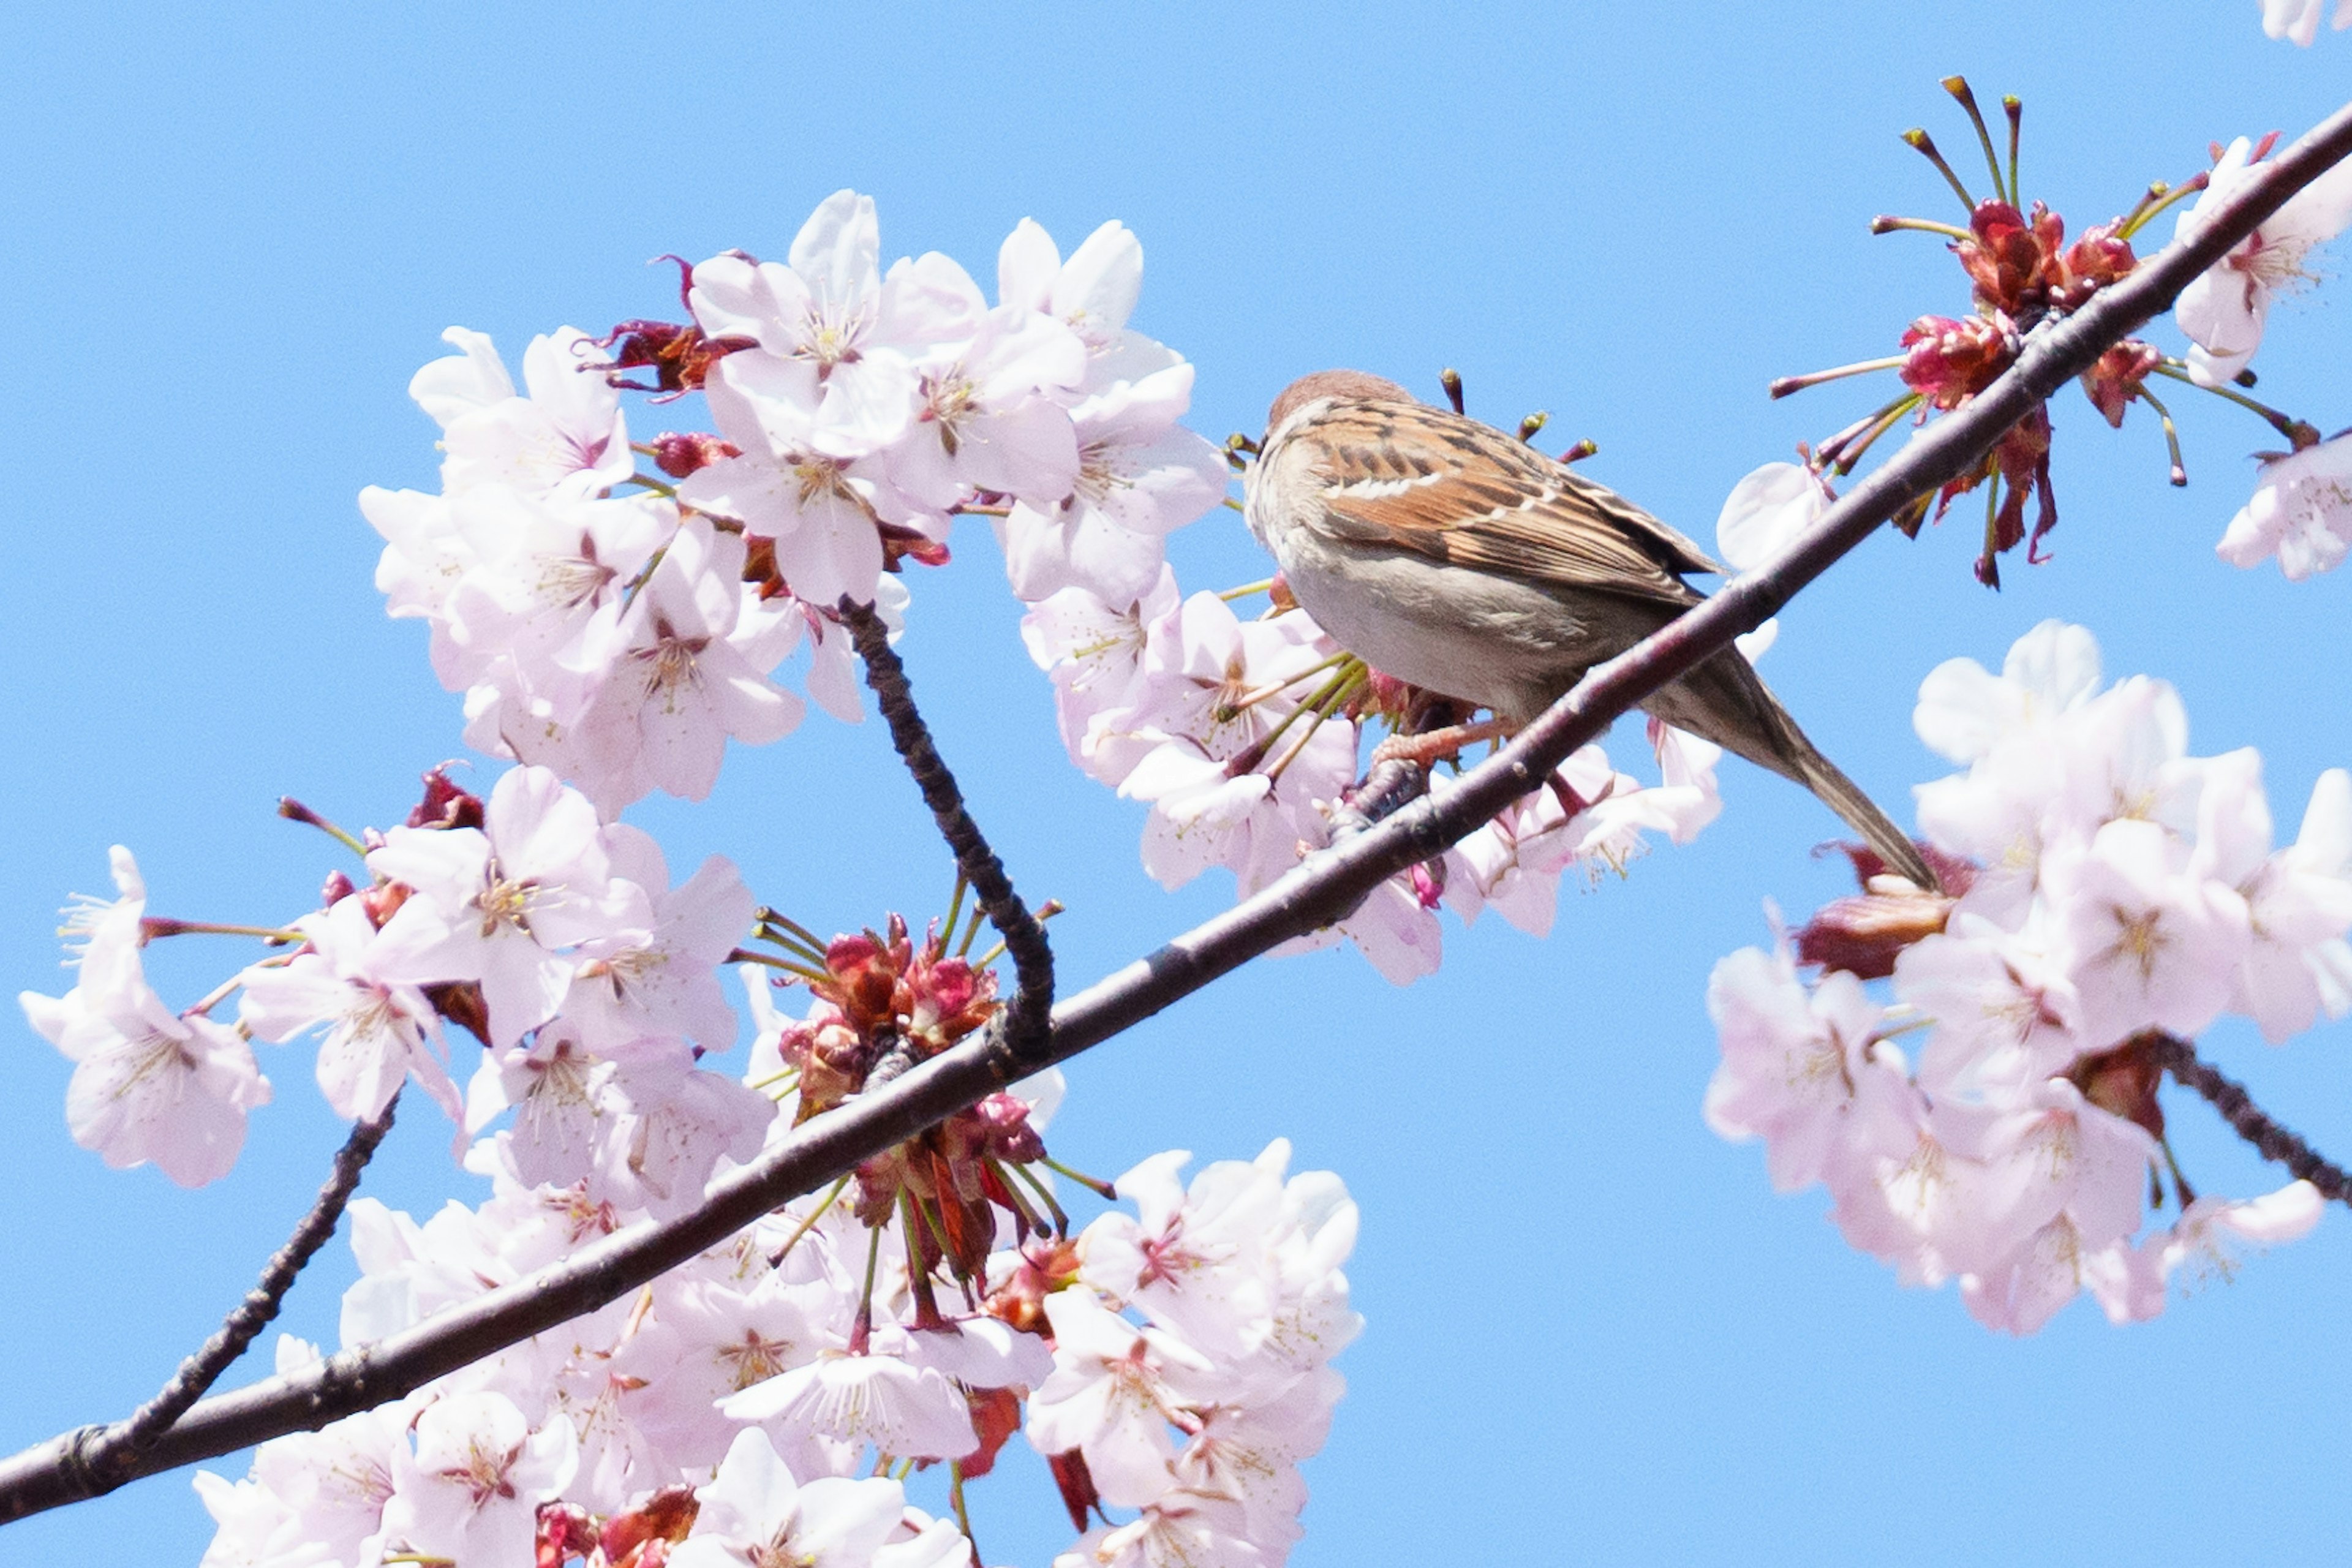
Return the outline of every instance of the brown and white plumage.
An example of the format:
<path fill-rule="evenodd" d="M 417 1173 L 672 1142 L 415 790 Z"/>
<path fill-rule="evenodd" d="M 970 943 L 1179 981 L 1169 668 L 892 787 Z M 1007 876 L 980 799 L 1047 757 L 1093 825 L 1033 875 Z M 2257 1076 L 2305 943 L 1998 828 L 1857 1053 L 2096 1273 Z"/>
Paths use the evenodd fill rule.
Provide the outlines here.
<path fill-rule="evenodd" d="M 1513 728 L 1533 719 L 1595 664 L 1619 654 L 1703 599 L 1683 574 L 1723 570 L 1690 540 L 1628 501 L 1493 426 L 1418 402 L 1394 383 L 1344 370 L 1303 377 L 1276 400 L 1248 484 L 1247 521 L 1281 563 L 1292 594 L 1341 645 L 1394 678 L 1485 708 Z M 1906 836 L 1809 742 L 1742 657 L 1728 649 L 1649 700 L 1649 712 L 1809 787 L 1865 838 L 1893 869 L 1928 889 L 1936 880 Z"/>

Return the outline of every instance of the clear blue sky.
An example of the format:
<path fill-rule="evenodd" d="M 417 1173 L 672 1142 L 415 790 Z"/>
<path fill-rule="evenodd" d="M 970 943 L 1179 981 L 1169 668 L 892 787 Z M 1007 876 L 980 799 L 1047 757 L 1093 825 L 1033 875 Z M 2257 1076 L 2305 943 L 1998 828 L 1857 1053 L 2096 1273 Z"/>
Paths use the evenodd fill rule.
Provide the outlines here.
<path fill-rule="evenodd" d="M 1594 473 L 1702 538 L 1737 477 L 1863 410 L 1858 389 L 1767 403 L 1769 376 L 1887 352 L 1908 318 L 1966 304 L 1936 241 L 1865 234 L 1874 212 L 1948 213 L 1941 184 L 1894 135 L 1923 121 L 1960 153 L 1969 140 L 1935 80 L 1950 70 L 2028 100 L 2027 184 L 2083 227 L 2201 164 L 2208 139 L 2308 124 L 2339 101 L 2352 36 L 2300 53 L 2262 38 L 2252 0 L 2131 5 L 1485 6 L 121 5 L 95 1 L 13 13 L 0 189 L 14 450 L 1 582 L 0 968 L 14 987 L 59 988 L 51 925 L 68 891 L 103 889 L 107 844 L 136 848 L 163 913 L 272 920 L 306 906 L 331 859 L 319 838 L 269 816 L 281 793 L 356 823 L 396 818 L 419 769 L 457 750 L 457 702 L 432 683 L 419 627 L 383 618 L 358 488 L 431 482 L 431 428 L 402 393 L 451 321 L 488 330 L 513 354 L 533 331 L 663 312 L 673 300 L 656 252 L 782 251 L 813 204 L 844 184 L 877 197 L 888 254 L 942 248 L 984 276 L 1003 234 L 1034 215 L 1067 244 L 1115 216 L 1148 249 L 1140 325 L 1198 361 L 1197 428 L 1255 430 L 1275 391 L 1305 370 L 1349 363 L 1433 391 L 1441 364 L 1462 367 L 1475 412 L 1601 443 Z M 1106 1174 L 1164 1146 L 1245 1157 L 1278 1133 L 1349 1181 L 1365 1211 L 1353 1281 L 1370 1328 L 1340 1363 L 1353 1387 L 1319 1459 L 1298 1563 L 2185 1563 L 2331 1557 L 2344 1538 L 2352 1226 L 2333 1215 L 2315 1237 L 2123 1331 L 2081 1303 L 2030 1342 L 1987 1337 L 1951 1294 L 1906 1291 L 1834 1236 L 1819 1194 L 1774 1199 L 1757 1149 L 1720 1144 L 1698 1117 L 1715 1052 L 1701 998 L 1714 960 L 1764 935 L 1760 900 L 1809 910 L 1837 880 L 1805 853 L 1835 825 L 1801 792 L 1729 763 L 1720 824 L 1566 905 L 1550 941 L 1454 928 L 1441 975 L 1399 993 L 1347 952 L 1261 964 L 1077 1064 L 1056 1152 Z M 1987 595 L 1968 575 L 1972 528 L 1874 542 L 1790 612 L 1767 672 L 1822 746 L 1891 805 L 1935 770 L 1907 725 L 1918 678 L 1958 652 L 1989 661 L 2045 616 L 2089 623 L 2116 674 L 2146 669 L 2181 686 L 2200 753 L 2259 743 L 2286 826 L 2320 768 L 2352 761 L 2345 574 L 2294 587 L 2212 559 L 2267 430 L 2182 395 L 2192 488 L 2169 492 L 2152 422 L 2110 436 L 2078 399 L 2059 408 L 2057 561 Z M 0 1116 L 4 1447 L 130 1409 L 216 1321 L 309 1198 L 340 1135 L 295 1057 L 267 1058 L 279 1089 L 233 1177 L 199 1194 L 101 1169 L 62 1126 L 67 1063 L 11 1021 Z M 955 569 L 921 577 L 905 655 L 945 748 L 1024 889 L 1072 906 L 1055 930 L 1065 975 L 1084 982 L 1218 907 L 1222 878 L 1164 896 L 1138 866 L 1139 814 L 1066 765 L 986 535 L 965 535 Z M 762 897 L 827 930 L 938 904 L 948 871 L 878 734 L 816 718 L 786 743 L 735 761 L 710 804 L 637 810 L 684 866 L 723 847 Z M 0 1532 L 0 1563 L 194 1563 L 211 1530 L 181 1475 Z M 2352 1031 L 2331 1029 L 2279 1054 L 2225 1031 L 2214 1051 L 2320 1145 L 2352 1154 Z M 2345 310 L 2327 289 L 2284 308 L 2261 361 L 2265 392 L 2330 430 L 2352 422 Z M 976 1488 L 990 1558 L 1040 1567 L 1067 1535 L 1036 1466 Z M 368 1190 L 423 1211 L 453 1187 L 445 1125 L 412 1104 Z M 1265 567 L 1232 518 L 1183 537 L 1175 557 L 1189 587 L 1245 582 Z M 2202 1186 L 2253 1193 L 2269 1179 L 2188 1106 L 2181 1146 Z M 348 1260 L 339 1242 L 289 1304 L 288 1326 L 329 1340 Z M 184 1000 L 233 958 L 161 954 L 168 992 Z"/>

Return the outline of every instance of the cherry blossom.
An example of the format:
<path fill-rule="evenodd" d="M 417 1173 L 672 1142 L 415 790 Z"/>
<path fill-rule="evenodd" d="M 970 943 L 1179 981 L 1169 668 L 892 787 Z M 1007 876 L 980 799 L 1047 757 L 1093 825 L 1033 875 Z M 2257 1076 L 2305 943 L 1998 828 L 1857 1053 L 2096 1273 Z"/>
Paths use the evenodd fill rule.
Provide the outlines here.
<path fill-rule="evenodd" d="M 1234 868 L 1245 887 L 1261 885 L 1295 863 L 1299 838 L 1322 832 L 1313 803 L 1335 798 L 1354 772 L 1357 746 L 1352 726 L 1297 715 L 1308 676 L 1333 659 L 1336 651 L 1319 629 L 1299 611 L 1245 624 L 1216 595 L 1196 594 L 1148 634 L 1143 687 L 1122 728 L 1153 743 L 1120 784 L 1120 794 L 1153 803 L 1144 842 L 1145 868 L 1166 887 L 1179 886 L 1215 863 Z"/>
<path fill-rule="evenodd" d="M 718 977 L 718 968 L 751 928 L 754 900 L 731 861 L 713 855 L 688 880 L 672 889 L 659 845 L 651 836 L 624 823 L 602 830 L 612 872 L 653 895 L 648 926 L 588 941 L 562 1010 L 591 1047 L 611 1048 L 647 1037 L 675 1037 L 693 1040 L 706 1051 L 724 1051 L 732 1045 L 739 1024 Z"/>
<path fill-rule="evenodd" d="M 1076 585 L 1117 603 L 1146 593 L 1159 574 L 1165 534 L 1202 516 L 1223 499 L 1231 477 L 1223 455 L 1204 439 L 1177 424 L 1190 405 L 1194 368 L 1180 363 L 1089 396 L 1071 411 L 1078 453 L 1078 473 L 1068 497 L 1046 507 L 1018 501 L 1002 525 L 1008 569 L 1015 595 L 1031 603 Z"/>
<path fill-rule="evenodd" d="M 381 977 L 415 983 L 472 981 L 481 984 L 488 1007 L 493 1044 L 509 1045 L 556 1013 L 579 967 L 564 948 L 650 927 L 653 915 L 644 889 L 612 875 L 593 806 L 545 769 L 523 766 L 503 774 L 488 798 L 484 828 L 393 828 L 369 859 L 373 870 L 415 890 L 385 924 L 376 954 Z"/>
<path fill-rule="evenodd" d="M 898 489 L 934 508 L 946 509 L 976 491 L 1018 497 L 1035 505 L 1053 506 L 1070 494 L 1081 477 L 1076 433 L 1063 402 L 1074 396 L 1087 371 L 1087 345 L 1074 331 L 1052 317 L 1009 304 L 987 310 L 970 278 L 942 258 L 925 258 L 944 264 L 932 269 L 938 288 L 951 294 L 950 309 L 975 322 L 968 333 L 939 343 L 916 357 L 919 405 L 914 432 L 891 450 L 891 477 Z M 914 287 L 911 271 L 893 274 L 893 282 Z"/>
<path fill-rule="evenodd" d="M 2262 0 L 2263 31 L 2273 39 L 2288 38 L 2298 46 L 2308 47 L 2315 42 L 2322 17 L 2328 10 L 2326 0 Z M 2329 25 L 2337 31 L 2352 26 L 2352 0 L 2337 0 Z"/>
<path fill-rule="evenodd" d="M 530 1555 L 539 1501 L 561 1494 L 579 1465 L 576 1437 L 568 1422 L 557 1421 L 534 1430 L 514 1401 L 499 1393 L 454 1394 L 427 1406 L 415 1422 L 415 1453 L 396 1455 L 394 1493 L 384 1508 L 383 1540 L 387 1553 L 402 1551 L 458 1562 L 521 1562 Z"/>
<path fill-rule="evenodd" d="M 2267 1039 L 2275 1045 L 2312 1026 L 2320 1013 L 2337 1019 L 2352 1010 L 2352 949 L 2344 939 L 2352 927 L 2352 775 L 2335 768 L 2319 775 L 2294 845 L 2273 853 L 2270 809 L 2261 789 L 2261 757 L 2250 749 L 2216 760 L 2200 804 L 2199 867 L 2203 874 L 2235 889 L 2246 904 L 2251 940 L 2228 1006 L 2256 1020 Z"/>
<path fill-rule="evenodd" d="M 1071 328 L 1097 356 L 1119 345 L 1141 289 L 1143 256 L 1140 241 L 1118 221 L 1107 222 L 1092 232 L 1066 263 L 1049 234 L 1033 219 L 1024 218 L 1000 247 L 998 271 L 1000 301 L 1042 313 Z"/>
<path fill-rule="evenodd" d="M 2352 545 L 2352 440 L 2342 435 L 2294 452 L 2263 456 L 2254 495 L 2231 521 L 2216 550 L 2221 560 L 2248 569 L 2274 557 L 2284 576 L 2294 582 L 2336 569 Z"/>
<path fill-rule="evenodd" d="M 691 1533 L 667 1558 L 677 1568 L 763 1568 L 764 1564 L 790 1563 L 814 1568 L 959 1568 L 970 1560 L 970 1547 L 950 1529 L 942 1538 L 926 1521 L 905 1540 L 894 1542 L 909 1521 L 900 1483 L 886 1479 L 858 1479 L 822 1477 L 799 1484 L 759 1428 L 749 1428 L 738 1435 L 709 1484 L 696 1490 L 699 1507 Z"/>
<path fill-rule="evenodd" d="M 880 531 L 884 523 L 928 519 L 926 511 L 895 489 L 872 446 L 851 457 L 824 450 L 829 432 L 819 421 L 813 372 L 794 362 L 748 353 L 728 356 L 704 390 L 719 430 L 744 455 L 724 458 L 689 475 L 677 489 L 680 502 L 740 525 L 750 536 L 771 542 L 778 576 L 803 600 L 827 608 L 841 600 L 874 603 L 886 560 Z"/>
<path fill-rule="evenodd" d="M 1738 482 L 1725 500 L 1717 526 L 1717 545 L 1725 563 L 1741 572 L 1761 564 L 1826 511 L 1835 496 L 1821 474 L 1798 465 L 1780 462 L 1762 465 Z"/>
<path fill-rule="evenodd" d="M 440 1019 L 417 986 L 378 977 L 372 956 L 379 936 L 362 899 L 354 894 L 294 923 L 307 945 L 288 963 L 250 966 L 241 974 L 240 1020 L 255 1036 L 282 1043 L 316 1027 L 327 1029 L 318 1051 L 316 1072 L 322 1091 L 338 1114 L 356 1120 L 375 1118 L 409 1076 L 456 1120 L 461 1115 L 458 1094 L 442 1062 Z"/>
<path fill-rule="evenodd" d="M 1061 736 L 1073 762 L 1100 782 L 1117 787 L 1156 742 L 1133 725 L 1135 707 L 1147 694 L 1145 654 L 1154 637 L 1166 638 L 1175 628 L 1160 625 L 1176 611 L 1180 597 L 1173 572 L 1163 563 L 1150 589 L 1120 607 L 1080 587 L 1065 588 L 1030 605 L 1023 620 L 1023 637 L 1034 660 L 1053 678 Z"/>
<path fill-rule="evenodd" d="M 1724 1057 L 1706 1096 L 1708 1124 L 1725 1138 L 1763 1137 L 1774 1186 L 1785 1193 L 1823 1179 L 1837 1186 L 1864 1161 L 1907 1156 L 1916 1140 L 1907 1075 L 1900 1052 L 1883 1040 L 1885 1015 L 1851 975 L 1833 973 L 1810 992 L 1799 983 L 1788 952 L 1747 949 L 1721 962 L 1710 980 L 1707 1005 L 1721 1035 Z"/>
<path fill-rule="evenodd" d="M 806 1431 L 855 1447 L 870 1444 L 877 1452 L 897 1458 L 954 1459 L 972 1451 L 979 1444 L 965 1397 L 945 1373 L 887 1354 L 858 1354 L 828 1350 L 810 1363 L 726 1398 L 719 1408 L 731 1419 Z"/>
<path fill-rule="evenodd" d="M 775 639 L 760 622 L 739 625 L 745 547 L 738 536 L 718 533 L 698 517 L 676 531 L 641 588 L 601 634 L 585 638 L 571 659 L 581 674 L 593 676 L 593 692 L 573 724 L 568 774 L 607 816 L 656 788 L 690 801 L 706 798 L 717 779 L 726 742 L 731 737 L 751 745 L 773 742 L 798 726 L 804 706 L 764 678 L 779 656 L 767 647 Z"/>
<path fill-rule="evenodd" d="M 839 458 L 864 456 L 897 440 L 912 416 L 916 373 L 905 355 L 880 340 L 884 312 L 877 218 L 872 198 L 844 189 L 821 203 L 795 237 L 785 263 L 759 262 L 736 255 L 718 257 L 693 268 L 691 302 L 698 321 L 712 337 L 748 336 L 758 343 L 760 363 L 793 374 L 793 400 L 810 403 L 811 449 Z M 723 417 L 721 434 L 739 440 Z"/>
<path fill-rule="evenodd" d="M 19 1003 L 32 1026 L 76 1064 L 67 1096 L 67 1121 L 76 1142 L 120 1170 L 152 1162 L 179 1186 L 201 1186 L 227 1173 L 242 1147 L 248 1110 L 269 1101 L 271 1091 L 239 1031 L 198 1014 L 174 1016 L 146 982 L 140 955 L 146 893 L 131 853 L 118 845 L 110 853 L 119 900 L 90 910 L 81 921 L 88 937 L 77 962 L 77 984 L 61 998 L 22 992 Z"/>
<path fill-rule="evenodd" d="M 395 1471 L 408 1458 L 407 1411 L 396 1405 L 342 1418 L 317 1431 L 270 1440 L 256 1449 L 250 1479 L 236 1482 L 202 1471 L 194 1478 L 196 1489 L 222 1526 L 222 1538 L 206 1555 L 207 1568 L 220 1559 L 290 1564 L 373 1562 L 380 1550 L 383 1509 L 395 1491 Z M 223 1542 L 232 1537 L 232 1521 L 226 1509 L 247 1509 L 245 1528 L 250 1529 L 256 1513 L 267 1514 L 267 1545 L 247 1547 L 243 1560 L 224 1550 Z M 281 1339 L 277 1370 L 282 1373 L 318 1357 L 315 1348 Z"/>
<path fill-rule="evenodd" d="M 1922 788 L 1920 816 L 1937 854 L 1962 857 L 1944 890 L 1885 923 L 1883 946 L 1813 944 L 1814 926 L 1799 935 L 1809 962 L 1856 962 L 1887 984 L 1888 1000 L 1834 966 L 1809 982 L 1784 952 L 1736 953 L 1717 965 L 1709 994 L 1724 1054 L 1707 1100 L 1709 1122 L 1727 1136 L 1764 1135 L 1776 1186 L 1826 1184 L 1848 1241 L 1889 1261 L 1906 1282 L 1931 1286 L 1957 1277 L 1970 1313 L 2000 1332 L 2033 1333 L 2074 1297 L 2088 1292 L 2119 1323 L 2159 1313 L 2172 1270 L 2242 1222 L 2253 1238 L 2291 1239 L 2296 1202 L 2196 1197 L 2165 1146 L 2157 1041 L 2197 1036 L 2226 1010 L 2251 1016 L 2275 1042 L 2352 1006 L 2352 775 L 2332 769 L 2317 781 L 2297 844 L 2275 850 L 2259 754 L 2190 755 L 2186 712 L 2169 685 L 2137 676 L 2101 688 L 2097 646 L 2083 629 L 2045 622 L 2015 644 L 1999 677 L 1965 659 L 1940 666 L 1923 684 L 1915 722 L 1923 740 L 1968 770 Z M 2168 1178 L 2185 1212 L 2170 1231 L 2147 1226 L 2147 1209 Z M 1916 1075 L 1892 1041 L 1916 1040 Z"/>
<path fill-rule="evenodd" d="M 601 364 L 586 334 L 568 326 L 553 334 L 533 338 L 523 359 L 528 396 L 517 396 L 488 336 L 453 327 L 443 335 L 464 353 L 426 365 L 411 383 L 411 396 L 444 425 L 444 492 L 452 496 L 479 486 L 496 485 L 527 495 L 593 496 L 627 479 L 634 465 L 617 394 L 596 371 Z"/>
<path fill-rule="evenodd" d="M 2352 172 L 2339 163 L 2295 193 L 2281 208 L 2210 268 L 2185 288 L 2173 307 L 2176 321 L 2193 344 L 2189 356 L 2189 373 L 2206 385 L 2224 385 L 2247 365 L 2260 343 L 2271 306 L 2277 296 L 2307 281 L 2309 255 L 2352 222 Z M 2259 162 L 2252 143 L 2241 136 L 2218 159 L 2207 188 L 2177 222 L 2177 239 L 2198 233 L 2212 211 L 2244 184 Z"/>

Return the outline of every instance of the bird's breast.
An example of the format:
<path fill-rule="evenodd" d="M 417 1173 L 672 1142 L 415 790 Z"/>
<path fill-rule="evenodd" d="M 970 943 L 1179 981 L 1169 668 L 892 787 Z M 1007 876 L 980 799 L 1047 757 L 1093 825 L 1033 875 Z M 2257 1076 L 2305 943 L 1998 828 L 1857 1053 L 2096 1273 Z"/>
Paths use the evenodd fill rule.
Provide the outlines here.
<path fill-rule="evenodd" d="M 1312 617 L 1343 647 L 1387 675 L 1518 721 L 1532 717 L 1597 657 L 1584 616 L 1543 590 L 1503 577 L 1434 563 L 1409 553 L 1334 545 L 1307 529 L 1266 530 L 1292 593 Z"/>

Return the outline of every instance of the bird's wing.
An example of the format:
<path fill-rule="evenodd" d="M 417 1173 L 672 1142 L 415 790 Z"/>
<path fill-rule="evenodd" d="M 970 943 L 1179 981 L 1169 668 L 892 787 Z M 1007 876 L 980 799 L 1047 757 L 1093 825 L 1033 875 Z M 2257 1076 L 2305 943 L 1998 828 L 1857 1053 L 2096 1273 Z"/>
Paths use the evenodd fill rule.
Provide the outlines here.
<path fill-rule="evenodd" d="M 1680 580 L 1683 573 L 1723 571 L 1689 539 L 1601 485 L 1585 479 L 1502 431 L 1447 411 L 1405 402 L 1363 401 L 1337 404 L 1294 430 L 1313 435 L 1326 459 L 1318 464 L 1320 512 L 1307 522 L 1345 542 L 1396 549 L 1449 564 L 1518 577 L 1539 584 L 1619 593 L 1647 600 L 1693 604 L 1700 596 Z"/>

